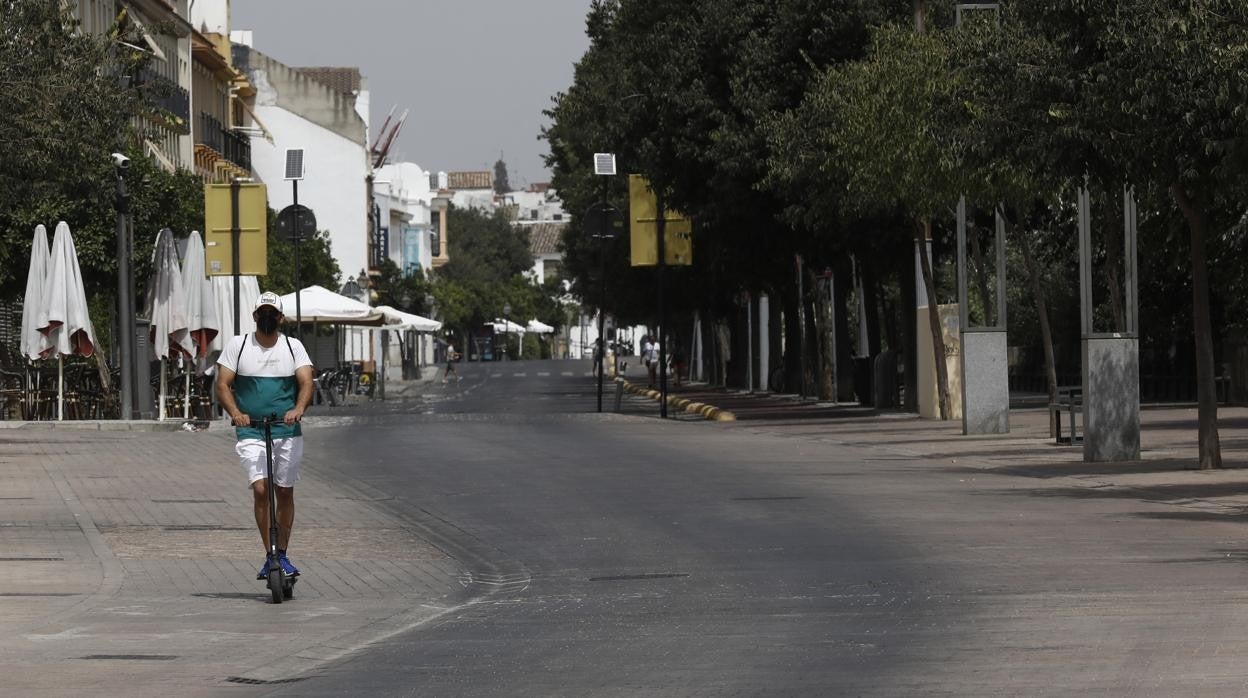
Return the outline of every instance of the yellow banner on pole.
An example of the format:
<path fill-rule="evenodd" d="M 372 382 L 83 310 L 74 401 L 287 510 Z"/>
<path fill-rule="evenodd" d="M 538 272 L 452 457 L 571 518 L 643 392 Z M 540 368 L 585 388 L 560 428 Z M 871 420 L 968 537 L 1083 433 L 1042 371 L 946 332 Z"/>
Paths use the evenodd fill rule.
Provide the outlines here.
<path fill-rule="evenodd" d="M 267 188 L 263 183 L 244 183 L 239 185 L 238 217 L 240 234 L 239 257 L 240 275 L 264 276 L 268 274 L 267 261 Z M 204 224 L 205 270 L 208 276 L 233 275 L 232 242 L 232 205 L 230 184 L 205 184 L 205 220 Z"/>
<path fill-rule="evenodd" d="M 657 244 L 657 200 L 645 176 L 633 174 L 629 176 L 630 212 L 630 253 L 632 266 L 656 266 L 658 261 Z M 668 209 L 664 214 L 665 246 L 666 265 L 692 265 L 692 232 L 693 222 L 678 212 Z"/>

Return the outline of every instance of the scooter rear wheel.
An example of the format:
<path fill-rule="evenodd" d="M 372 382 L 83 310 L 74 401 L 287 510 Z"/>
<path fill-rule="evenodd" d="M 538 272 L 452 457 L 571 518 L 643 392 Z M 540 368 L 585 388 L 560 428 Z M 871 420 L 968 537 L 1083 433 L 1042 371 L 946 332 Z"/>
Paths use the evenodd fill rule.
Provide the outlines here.
<path fill-rule="evenodd" d="M 285 581 L 283 571 L 279 569 L 271 571 L 268 576 L 268 585 L 270 589 L 273 603 L 280 604 L 283 602 Z"/>

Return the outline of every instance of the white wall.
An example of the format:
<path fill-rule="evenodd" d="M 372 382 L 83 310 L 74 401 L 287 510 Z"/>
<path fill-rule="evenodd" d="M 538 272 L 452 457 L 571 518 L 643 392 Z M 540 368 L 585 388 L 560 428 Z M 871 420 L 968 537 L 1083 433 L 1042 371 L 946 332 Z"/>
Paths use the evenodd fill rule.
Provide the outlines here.
<path fill-rule="evenodd" d="M 430 210 L 433 194 L 429 186 L 429 173 L 415 163 L 401 162 L 384 165 L 376 171 L 375 193 L 382 208 L 390 207 L 392 211 L 397 211 L 407 218 L 401 225 L 391 224 L 391 258 L 402 268 L 405 264 L 403 230 L 408 230 L 410 235 L 415 236 L 415 246 L 419 249 L 418 262 L 427 273 L 432 265 L 430 234 Z"/>
<path fill-rule="evenodd" d="M 190 9 L 190 22 L 197 31 L 229 35 L 230 18 L 230 0 L 195 0 Z"/>
<path fill-rule="evenodd" d="M 366 180 L 368 165 L 364 147 L 317 125 L 281 107 L 260 104 L 257 99 L 256 114 L 275 138 L 272 144 L 261 138 L 252 138 L 252 165 L 257 177 L 267 184 L 270 207 L 278 211 L 293 202 L 291 183 L 283 180 L 286 148 L 303 148 L 305 152 L 305 178 L 299 182 L 299 202 L 313 210 L 319 229 L 330 232 L 331 251 L 340 266 L 341 282 L 367 268 L 367 195 Z"/>

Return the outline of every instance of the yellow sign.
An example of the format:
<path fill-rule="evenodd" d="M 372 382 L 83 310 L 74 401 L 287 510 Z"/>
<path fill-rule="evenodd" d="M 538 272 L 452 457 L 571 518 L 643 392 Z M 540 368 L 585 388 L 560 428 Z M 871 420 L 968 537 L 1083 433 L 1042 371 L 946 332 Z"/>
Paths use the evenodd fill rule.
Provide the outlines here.
<path fill-rule="evenodd" d="M 657 204 L 655 194 L 651 191 L 647 179 L 641 175 L 629 175 L 630 211 L 630 245 L 632 266 L 657 266 Z M 692 265 L 692 220 L 685 218 L 679 213 L 669 209 L 664 212 L 665 261 L 667 265 Z"/>
<path fill-rule="evenodd" d="M 267 190 L 265 184 L 255 183 L 240 184 L 238 203 L 240 239 L 239 263 L 241 275 L 264 276 L 268 274 L 267 263 Z M 231 184 L 205 184 L 205 221 L 204 225 L 205 269 L 208 276 L 233 275 L 231 230 L 232 218 Z"/>

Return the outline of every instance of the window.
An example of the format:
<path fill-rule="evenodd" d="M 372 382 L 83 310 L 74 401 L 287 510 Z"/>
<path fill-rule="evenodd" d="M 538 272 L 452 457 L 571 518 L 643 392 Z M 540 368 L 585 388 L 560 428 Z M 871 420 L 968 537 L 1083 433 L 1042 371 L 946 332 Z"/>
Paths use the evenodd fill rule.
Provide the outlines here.
<path fill-rule="evenodd" d="M 432 257 L 439 257 L 442 255 L 441 246 L 441 221 L 442 211 L 431 211 L 431 224 L 430 229 L 431 237 L 430 248 Z"/>

